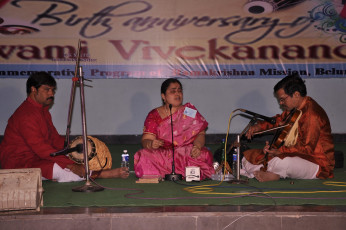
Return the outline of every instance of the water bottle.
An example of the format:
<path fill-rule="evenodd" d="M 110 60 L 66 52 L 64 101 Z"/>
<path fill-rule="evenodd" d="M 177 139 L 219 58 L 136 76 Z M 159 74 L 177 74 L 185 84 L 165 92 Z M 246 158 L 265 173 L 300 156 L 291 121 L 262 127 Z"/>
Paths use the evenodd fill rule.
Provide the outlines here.
<path fill-rule="evenodd" d="M 234 177 L 237 178 L 237 153 L 236 150 L 233 154 L 232 168 L 232 172 Z"/>
<path fill-rule="evenodd" d="M 127 150 L 123 150 L 121 165 L 121 167 L 125 167 L 127 168 L 126 171 L 129 172 L 129 153 L 128 155 Z"/>

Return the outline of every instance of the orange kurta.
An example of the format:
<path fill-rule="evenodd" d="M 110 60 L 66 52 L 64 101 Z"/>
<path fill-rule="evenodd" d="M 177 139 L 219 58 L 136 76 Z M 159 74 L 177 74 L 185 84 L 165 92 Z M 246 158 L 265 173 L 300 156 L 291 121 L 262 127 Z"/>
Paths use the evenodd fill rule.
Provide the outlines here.
<path fill-rule="evenodd" d="M 334 152 L 334 146 L 329 119 L 326 113 L 322 107 L 310 97 L 305 97 L 304 101 L 298 109 L 302 111 L 302 115 L 298 122 L 298 136 L 297 143 L 294 145 L 289 147 L 283 146 L 278 149 L 283 153 L 279 158 L 292 157 L 297 156 L 314 163 L 320 166 L 317 176 L 319 179 L 334 178 L 333 170 L 335 165 Z M 263 158 L 263 150 L 252 149 L 244 152 L 245 157 L 251 164 L 258 164 L 259 159 Z M 272 125 L 263 121 L 258 122 L 258 124 L 261 128 L 263 130 L 277 126 L 287 116 L 288 112 L 286 111 L 280 115 L 276 115 L 276 124 Z"/>

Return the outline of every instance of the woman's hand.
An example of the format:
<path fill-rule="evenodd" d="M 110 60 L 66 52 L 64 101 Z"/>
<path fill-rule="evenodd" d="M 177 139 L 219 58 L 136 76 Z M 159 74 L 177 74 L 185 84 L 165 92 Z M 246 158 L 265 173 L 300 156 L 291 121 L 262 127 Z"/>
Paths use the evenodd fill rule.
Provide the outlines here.
<path fill-rule="evenodd" d="M 190 154 L 192 158 L 196 158 L 200 156 L 201 152 L 201 150 L 198 146 L 194 145 L 191 151 L 191 154 Z"/>
<path fill-rule="evenodd" d="M 200 156 L 201 152 L 201 148 L 205 145 L 205 132 L 204 130 L 200 132 L 196 137 L 196 138 L 193 143 L 193 147 L 191 151 L 190 155 L 192 158 L 196 158 Z"/>
<path fill-rule="evenodd" d="M 156 136 L 151 134 L 143 134 L 142 139 L 142 144 L 143 148 L 150 149 L 157 149 L 163 146 L 164 145 L 164 141 L 162 140 L 156 139 Z"/>
<path fill-rule="evenodd" d="M 152 140 L 151 144 L 151 148 L 154 149 L 158 149 L 158 148 L 163 146 L 164 145 L 164 141 L 156 139 L 154 140 Z"/>

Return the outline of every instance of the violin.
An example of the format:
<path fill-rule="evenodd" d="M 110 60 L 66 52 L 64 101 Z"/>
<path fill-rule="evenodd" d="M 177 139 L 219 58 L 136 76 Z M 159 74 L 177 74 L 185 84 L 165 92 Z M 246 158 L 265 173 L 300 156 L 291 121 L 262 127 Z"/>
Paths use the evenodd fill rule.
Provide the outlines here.
<path fill-rule="evenodd" d="M 294 107 L 284 119 L 283 124 L 278 127 L 274 128 L 276 131 L 272 140 L 271 141 L 269 149 L 273 148 L 277 149 L 284 145 L 286 137 L 290 132 L 298 118 L 300 117 L 301 112 L 302 111 L 295 108 Z M 268 153 L 269 152 L 265 153 L 263 165 L 260 170 L 265 172 L 266 170 L 267 172 L 268 162 Z M 253 134 L 265 133 L 263 132 L 274 130 L 272 129 L 268 130 L 267 130 L 255 133 Z"/>

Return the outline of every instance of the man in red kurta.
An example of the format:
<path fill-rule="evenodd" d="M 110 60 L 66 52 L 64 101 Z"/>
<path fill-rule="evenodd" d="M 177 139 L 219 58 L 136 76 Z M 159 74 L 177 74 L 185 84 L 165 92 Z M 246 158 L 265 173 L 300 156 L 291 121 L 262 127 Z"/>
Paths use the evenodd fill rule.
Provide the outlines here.
<path fill-rule="evenodd" d="M 64 148 L 64 138 L 59 135 L 53 124 L 49 109 L 54 102 L 54 98 L 56 86 L 56 82 L 54 78 L 45 72 L 38 72 L 29 77 L 26 85 L 28 97 L 18 108 L 8 121 L 3 140 L 0 145 L 0 161 L 2 169 L 27 168 L 41 168 L 42 176 L 47 179 L 51 179 L 63 182 L 68 181 L 75 181 L 82 180 L 85 171 L 83 166 L 76 164 L 64 155 L 52 157 L 49 155 Z M 125 170 L 117 169 L 105 170 L 95 174 L 99 177 L 105 178 L 120 177 L 125 178 L 129 175 Z"/>
<path fill-rule="evenodd" d="M 41 168 L 43 176 L 48 179 L 52 179 L 52 172 L 53 164 L 57 163 L 60 167 L 64 168 L 73 162 L 64 156 L 51 157 L 50 153 L 56 152 L 64 148 L 64 138 L 59 135 L 52 123 L 51 116 L 48 110 L 49 107 L 38 103 L 29 97 L 21 104 L 21 105 L 11 117 L 8 122 L 4 137 L 0 147 L 0 160 L 2 168 L 6 169 L 17 168 Z"/>
<path fill-rule="evenodd" d="M 288 123 L 284 120 L 291 110 L 301 111 L 301 115 L 297 120 L 296 129 L 295 137 L 291 144 L 288 144 L 283 141 L 283 145 L 276 148 L 272 146 L 267 142 L 263 149 L 253 149 L 244 152 L 243 167 L 243 174 L 253 176 L 260 181 L 267 181 L 278 180 L 279 178 L 310 179 L 321 178 L 319 179 L 333 178 L 333 171 L 335 163 L 334 156 L 334 146 L 329 119 L 326 113 L 320 105 L 310 97 L 306 96 L 306 87 L 304 81 L 297 75 L 285 77 L 275 85 L 274 90 L 275 95 L 284 111 L 281 115 L 276 116 L 276 124 L 272 125 L 266 122 L 262 121 L 251 127 L 246 135 L 249 139 L 257 132 L 279 126 Z M 268 166 L 267 171 L 263 170 L 264 156 L 266 152 L 268 155 Z"/>

